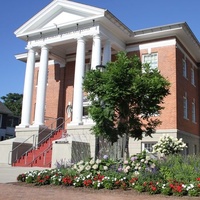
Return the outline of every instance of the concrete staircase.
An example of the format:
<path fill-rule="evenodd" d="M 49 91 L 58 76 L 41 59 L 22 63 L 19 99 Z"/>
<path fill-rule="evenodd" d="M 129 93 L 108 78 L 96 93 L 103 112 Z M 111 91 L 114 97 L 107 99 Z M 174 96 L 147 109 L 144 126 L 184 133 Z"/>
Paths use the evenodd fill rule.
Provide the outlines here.
<path fill-rule="evenodd" d="M 52 153 L 52 143 L 53 141 L 61 138 L 62 136 L 63 131 L 62 130 L 58 130 L 60 131 L 55 132 L 52 136 L 40 144 L 38 148 L 34 149 L 31 150 L 25 153 L 25 155 L 21 156 L 17 161 L 13 163 L 13 166 L 28 167 L 44 167 L 49 168 L 51 167 Z"/>

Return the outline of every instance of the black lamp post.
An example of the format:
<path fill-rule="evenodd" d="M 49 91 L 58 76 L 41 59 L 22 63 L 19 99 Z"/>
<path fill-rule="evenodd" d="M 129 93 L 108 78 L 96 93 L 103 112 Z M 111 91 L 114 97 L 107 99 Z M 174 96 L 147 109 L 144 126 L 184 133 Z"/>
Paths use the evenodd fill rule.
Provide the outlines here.
<path fill-rule="evenodd" d="M 98 65 L 97 64 L 96 69 L 101 71 L 102 73 L 105 68 L 105 65 L 100 65 L 102 64 Z"/>

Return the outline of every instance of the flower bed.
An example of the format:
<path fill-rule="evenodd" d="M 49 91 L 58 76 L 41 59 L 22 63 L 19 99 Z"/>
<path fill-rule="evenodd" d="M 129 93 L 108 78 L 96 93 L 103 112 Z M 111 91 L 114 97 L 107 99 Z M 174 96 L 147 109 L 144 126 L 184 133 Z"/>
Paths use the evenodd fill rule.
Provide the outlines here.
<path fill-rule="evenodd" d="M 122 188 L 123 190 L 132 189 L 141 192 L 147 192 L 150 194 L 158 194 L 182 196 L 188 195 L 189 196 L 200 196 L 200 158 L 196 156 L 188 156 L 186 157 L 179 155 L 160 157 L 145 152 L 135 155 L 124 161 L 114 161 L 106 156 L 102 159 L 82 161 L 76 164 L 72 165 L 71 164 L 64 167 L 40 171 L 30 171 L 26 173 L 20 174 L 17 178 L 18 181 L 29 183 L 33 183 L 36 185 L 45 185 L 49 184 L 56 185 L 61 185 L 75 187 L 82 187 L 98 189 L 106 188 L 110 190 Z"/>

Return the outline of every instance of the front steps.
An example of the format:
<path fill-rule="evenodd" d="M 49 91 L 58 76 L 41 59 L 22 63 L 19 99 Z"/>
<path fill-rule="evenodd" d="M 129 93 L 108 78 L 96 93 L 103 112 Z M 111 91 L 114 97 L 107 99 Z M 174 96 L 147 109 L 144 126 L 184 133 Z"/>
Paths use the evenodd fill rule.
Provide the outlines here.
<path fill-rule="evenodd" d="M 52 143 L 53 141 L 61 138 L 62 136 L 63 131 L 62 130 L 58 130 L 60 131 L 55 132 L 50 138 L 45 141 L 36 149 L 30 150 L 32 151 L 27 152 L 27 154 L 20 157 L 17 161 L 13 163 L 13 166 L 28 167 L 45 167 L 49 168 L 51 167 L 52 153 Z"/>

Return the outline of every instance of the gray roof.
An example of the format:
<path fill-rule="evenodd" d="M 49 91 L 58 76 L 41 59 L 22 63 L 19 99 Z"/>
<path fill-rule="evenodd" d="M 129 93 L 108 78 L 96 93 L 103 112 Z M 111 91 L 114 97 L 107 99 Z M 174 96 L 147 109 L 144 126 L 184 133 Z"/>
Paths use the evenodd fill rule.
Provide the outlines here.
<path fill-rule="evenodd" d="M 0 113 L 2 114 L 6 114 L 13 115 L 13 114 L 1 101 L 0 104 Z"/>

